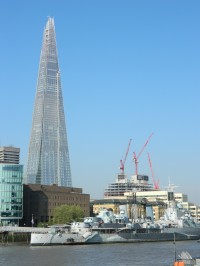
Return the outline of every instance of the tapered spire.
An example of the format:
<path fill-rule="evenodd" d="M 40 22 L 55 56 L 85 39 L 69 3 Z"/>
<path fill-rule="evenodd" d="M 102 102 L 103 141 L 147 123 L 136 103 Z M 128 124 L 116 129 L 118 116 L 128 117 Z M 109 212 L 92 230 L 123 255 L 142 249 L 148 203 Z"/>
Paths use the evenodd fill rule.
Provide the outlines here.
<path fill-rule="evenodd" d="M 49 18 L 44 30 L 42 47 L 40 59 L 38 78 L 37 87 L 33 117 L 31 134 L 29 148 L 26 181 L 27 183 L 48 184 L 46 185 L 54 184 L 71 187 L 72 186 L 69 153 L 67 139 L 64 110 L 60 74 L 56 44 L 56 39 L 54 22 L 54 18 Z"/>

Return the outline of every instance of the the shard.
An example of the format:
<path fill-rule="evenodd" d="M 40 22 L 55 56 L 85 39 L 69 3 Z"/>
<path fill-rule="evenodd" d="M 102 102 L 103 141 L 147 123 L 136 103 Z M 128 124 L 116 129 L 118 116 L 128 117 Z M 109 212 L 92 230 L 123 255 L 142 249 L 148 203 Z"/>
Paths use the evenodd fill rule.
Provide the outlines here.
<path fill-rule="evenodd" d="M 37 87 L 33 117 L 31 134 L 29 146 L 28 158 L 26 176 L 26 182 L 34 184 L 43 184 L 47 185 L 56 184 L 59 186 L 71 187 L 72 185 L 69 154 L 67 137 L 63 101 L 60 74 L 56 44 L 56 39 L 54 22 L 54 18 L 49 18 L 44 31 L 42 47 L 40 58 L 39 71 L 38 76 Z"/>

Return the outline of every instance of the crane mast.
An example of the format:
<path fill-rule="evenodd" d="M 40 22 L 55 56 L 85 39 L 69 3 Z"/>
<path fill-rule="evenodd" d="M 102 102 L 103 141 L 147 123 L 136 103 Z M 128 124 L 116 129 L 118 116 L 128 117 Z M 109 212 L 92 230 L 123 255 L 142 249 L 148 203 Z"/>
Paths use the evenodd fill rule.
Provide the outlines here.
<path fill-rule="evenodd" d="M 138 155 L 138 157 L 135 152 L 133 154 L 133 158 L 135 165 L 136 177 L 138 174 L 138 162 L 139 164 L 138 160 L 145 148 L 149 142 L 153 134 L 153 132 L 149 137 L 146 142 L 143 146 L 141 150 Z"/>
<path fill-rule="evenodd" d="M 125 155 L 124 159 L 122 160 L 120 160 L 120 169 L 122 174 L 124 175 L 124 169 L 126 161 L 129 151 L 132 139 L 130 139 L 128 145 Z"/>
<path fill-rule="evenodd" d="M 148 155 L 149 164 L 151 171 L 153 181 L 154 185 L 155 190 L 156 189 L 159 189 L 159 180 L 157 181 L 156 182 L 155 177 L 152 165 L 150 155 L 151 154 L 147 153 Z"/>

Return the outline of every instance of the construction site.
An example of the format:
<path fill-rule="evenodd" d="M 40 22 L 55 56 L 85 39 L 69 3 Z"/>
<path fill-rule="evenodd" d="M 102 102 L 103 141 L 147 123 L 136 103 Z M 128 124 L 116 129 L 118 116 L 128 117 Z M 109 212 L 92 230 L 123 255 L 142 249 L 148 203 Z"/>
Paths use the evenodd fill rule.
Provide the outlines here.
<path fill-rule="evenodd" d="M 104 198 L 117 197 L 124 196 L 124 193 L 128 192 L 145 191 L 159 189 L 159 182 L 155 180 L 154 173 L 149 153 L 148 154 L 149 163 L 151 171 L 153 182 L 153 186 L 150 182 L 149 177 L 148 175 L 140 174 L 138 173 L 138 169 L 139 159 L 149 142 L 153 135 L 153 133 L 152 133 L 147 140 L 138 154 L 137 156 L 135 151 L 133 154 L 133 159 L 135 166 L 135 174 L 128 178 L 125 172 L 125 166 L 128 154 L 129 154 L 132 139 L 129 140 L 128 146 L 125 153 L 124 159 L 120 160 L 120 173 L 117 174 L 116 182 L 108 184 L 108 185 L 104 192 Z"/>
<path fill-rule="evenodd" d="M 162 215 L 169 201 L 168 197 L 169 191 L 173 191 L 175 201 L 179 204 L 181 204 L 183 208 L 191 213 L 192 217 L 196 218 L 196 220 L 200 222 L 200 207 L 188 201 L 188 196 L 182 192 L 175 193 L 174 188 L 176 187 L 171 184 L 168 185 L 168 188 L 160 188 L 159 183 L 159 179 L 155 177 L 153 168 L 151 158 L 149 153 L 147 153 L 148 157 L 148 162 L 151 175 L 150 177 L 145 174 L 140 174 L 138 169 L 139 159 L 147 146 L 153 135 L 153 132 L 148 138 L 142 147 L 139 153 L 133 152 L 133 160 L 135 168 L 134 174 L 129 178 L 125 172 L 125 166 L 128 154 L 129 154 L 132 139 L 130 139 L 123 159 L 120 161 L 120 165 L 119 169 L 120 171 L 117 175 L 115 182 L 108 184 L 104 191 L 104 200 L 93 202 L 93 208 L 94 212 L 98 212 L 102 208 L 109 207 L 117 210 L 117 206 L 123 203 L 123 201 L 127 202 L 132 201 L 136 203 L 142 202 L 145 200 L 146 203 L 153 206 L 154 216 L 155 219 L 159 219 Z"/>

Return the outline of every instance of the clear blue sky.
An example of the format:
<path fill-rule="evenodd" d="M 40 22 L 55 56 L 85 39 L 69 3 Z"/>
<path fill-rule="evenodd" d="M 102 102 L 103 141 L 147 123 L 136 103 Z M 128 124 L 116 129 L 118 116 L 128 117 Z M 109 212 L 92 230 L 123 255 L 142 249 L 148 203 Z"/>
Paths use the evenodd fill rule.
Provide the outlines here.
<path fill-rule="evenodd" d="M 115 182 L 117 172 L 130 138 L 133 138 L 125 169 L 129 177 L 135 171 L 132 159 L 134 150 L 138 154 L 151 132 L 155 133 L 140 158 L 139 173 L 151 175 L 148 164 L 147 151 L 150 153 L 155 175 L 159 178 L 161 187 L 166 187 L 170 181 L 177 186 L 176 191 L 188 194 L 190 201 L 200 204 L 199 188 L 200 184 L 200 68 L 200 1 L 196 0 L 190 1 L 178 0 L 159 1 L 150 0 L 139 1 L 97 0 L 23 1 L 1 1 L 1 14 L 0 18 L 1 30 L 0 55 L 0 111 L 1 115 L 0 146 L 13 145 L 21 148 L 21 163 L 26 164 L 31 126 L 43 30 L 48 16 L 54 16 L 55 22 L 59 59 L 71 162 L 73 185 L 82 188 L 85 193 L 90 193 L 92 198 L 102 198 L 104 189 L 108 183 Z"/>

